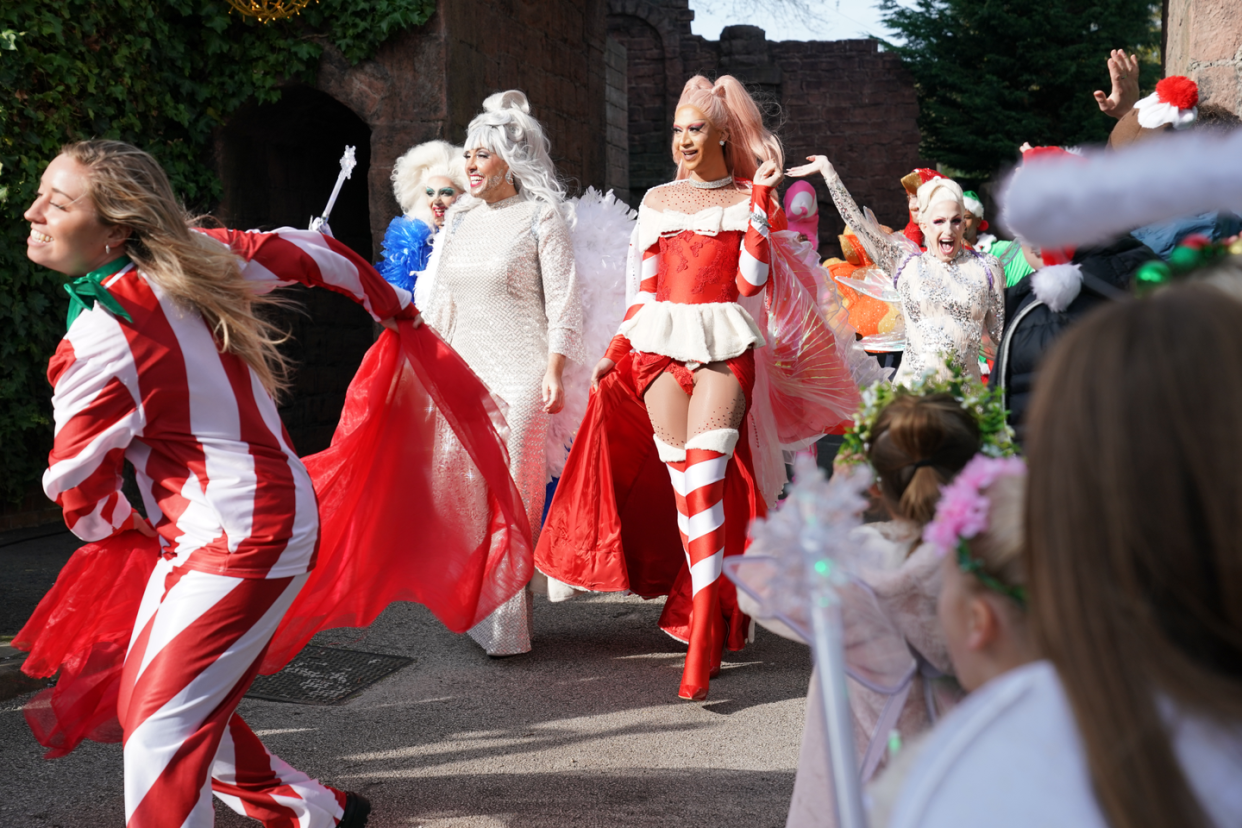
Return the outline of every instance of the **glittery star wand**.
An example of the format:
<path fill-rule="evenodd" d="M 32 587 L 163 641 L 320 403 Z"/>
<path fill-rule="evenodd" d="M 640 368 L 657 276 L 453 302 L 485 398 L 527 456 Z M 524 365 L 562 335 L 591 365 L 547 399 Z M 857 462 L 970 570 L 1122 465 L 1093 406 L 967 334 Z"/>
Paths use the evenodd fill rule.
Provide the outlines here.
<path fill-rule="evenodd" d="M 352 176 L 352 172 L 356 165 L 355 146 L 347 145 L 344 153 L 340 160 L 340 171 L 333 190 L 321 217 L 313 217 L 309 226 L 310 230 L 320 232 L 329 236 L 333 235 L 328 224 L 328 219 L 345 180 Z"/>
<path fill-rule="evenodd" d="M 841 590 L 850 582 L 840 562 L 848 556 L 850 530 L 861 524 L 861 513 L 867 504 L 862 492 L 872 483 L 869 467 L 856 467 L 839 472 L 828 482 L 811 457 L 800 455 L 795 459 L 795 480 L 782 507 L 751 525 L 752 549 L 746 555 L 725 559 L 724 573 L 760 605 L 764 617 L 780 620 L 810 643 L 820 676 L 820 694 L 807 700 L 822 707 L 838 828 L 866 828 L 868 822 L 863 805 L 861 780 L 856 755 L 853 721 L 849 705 Z"/>

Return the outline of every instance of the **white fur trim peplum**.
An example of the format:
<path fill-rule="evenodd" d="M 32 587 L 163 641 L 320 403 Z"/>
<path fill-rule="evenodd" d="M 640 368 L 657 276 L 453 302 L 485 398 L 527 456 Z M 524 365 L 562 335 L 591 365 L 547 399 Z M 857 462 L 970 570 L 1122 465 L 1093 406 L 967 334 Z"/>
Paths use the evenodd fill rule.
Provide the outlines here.
<path fill-rule="evenodd" d="M 641 352 L 659 354 L 687 362 L 708 363 L 721 361 L 739 356 L 752 347 L 761 347 L 766 343 L 762 333 L 752 317 L 739 303 L 682 304 L 664 301 L 652 301 L 642 306 L 634 316 L 622 323 L 618 332 L 628 338 L 633 348 Z"/>

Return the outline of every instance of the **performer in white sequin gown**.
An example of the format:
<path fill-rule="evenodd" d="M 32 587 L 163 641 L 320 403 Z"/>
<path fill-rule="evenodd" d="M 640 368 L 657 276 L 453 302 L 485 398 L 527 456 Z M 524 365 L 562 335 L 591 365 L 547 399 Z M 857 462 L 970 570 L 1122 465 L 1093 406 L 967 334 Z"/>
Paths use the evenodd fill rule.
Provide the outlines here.
<path fill-rule="evenodd" d="M 432 279 L 425 318 L 505 404 L 511 472 L 521 494 L 537 542 L 547 483 L 547 437 L 550 416 L 564 407 L 562 373 L 566 360 L 583 361 L 581 308 L 572 245 L 564 213 L 563 193 L 549 157 L 547 141 L 522 92 L 510 91 L 488 97 L 483 111 L 470 125 L 465 146 L 470 192 L 450 210 L 425 277 Z M 468 632 L 491 656 L 511 655 L 531 650 L 531 595 L 529 587 Z"/>
<path fill-rule="evenodd" d="M 961 187 L 949 179 L 934 178 L 919 187 L 919 223 L 929 248 L 922 252 L 900 233 L 885 233 L 871 215 L 860 210 L 825 156 L 811 156 L 808 164 L 788 171 L 790 175 L 801 176 L 821 172 L 834 201 L 844 220 L 856 233 L 875 262 L 892 276 L 901 299 L 908 337 L 903 360 L 892 382 L 909 386 L 927 374 L 946 377 L 952 364 L 977 381 L 981 378 L 979 356 L 986 330 L 992 348 L 1000 341 L 1004 318 L 1004 272 L 997 258 L 974 251 L 963 243 L 965 209 Z"/>

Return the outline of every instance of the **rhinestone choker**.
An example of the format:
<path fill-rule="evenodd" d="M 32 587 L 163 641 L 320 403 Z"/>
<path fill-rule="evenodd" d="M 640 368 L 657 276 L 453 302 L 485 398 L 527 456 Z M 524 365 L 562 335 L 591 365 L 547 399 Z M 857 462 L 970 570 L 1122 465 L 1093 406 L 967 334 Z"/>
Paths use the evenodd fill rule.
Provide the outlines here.
<path fill-rule="evenodd" d="M 734 179 L 731 173 L 725 177 L 717 180 L 701 182 L 690 178 L 687 179 L 691 186 L 701 189 L 716 189 L 721 188 L 733 183 Z"/>

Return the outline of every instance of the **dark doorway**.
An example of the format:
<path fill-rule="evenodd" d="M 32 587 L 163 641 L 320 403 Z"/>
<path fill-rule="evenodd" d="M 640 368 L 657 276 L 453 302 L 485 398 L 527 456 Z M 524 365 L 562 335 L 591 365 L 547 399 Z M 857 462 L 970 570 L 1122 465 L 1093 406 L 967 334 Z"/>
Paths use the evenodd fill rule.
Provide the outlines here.
<path fill-rule="evenodd" d="M 322 213 L 340 170 L 339 161 L 346 145 L 355 145 L 357 165 L 339 194 L 330 221 L 333 235 L 367 260 L 373 261 L 367 181 L 370 158 L 370 129 L 354 112 L 328 95 L 306 87 L 287 87 L 278 102 L 243 109 L 223 128 L 217 142 L 218 160 L 224 193 L 217 215 L 226 225 L 240 229 L 272 229 L 283 226 L 307 228 L 312 217 Z M 347 388 L 375 335 L 370 317 L 350 299 L 327 290 L 296 286 L 283 289 L 305 311 L 282 313 L 279 324 L 293 336 L 284 348 L 297 365 L 292 387 L 281 409 L 281 416 L 299 454 L 306 455 L 327 448 L 339 417 Z"/>
<path fill-rule="evenodd" d="M 625 46 L 628 78 L 627 100 L 628 106 L 629 187 L 632 206 L 637 206 L 648 189 L 671 180 L 676 172 L 670 149 L 671 122 L 668 110 L 665 50 L 659 32 L 643 19 L 629 15 L 615 14 L 608 16 L 608 37 Z"/>

